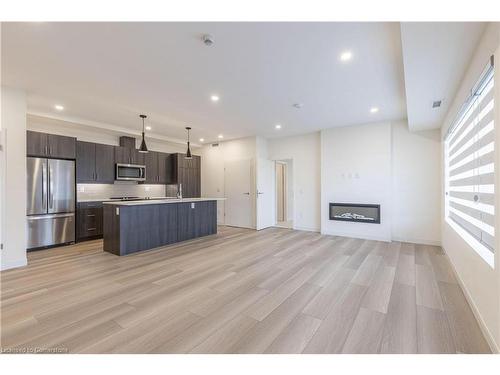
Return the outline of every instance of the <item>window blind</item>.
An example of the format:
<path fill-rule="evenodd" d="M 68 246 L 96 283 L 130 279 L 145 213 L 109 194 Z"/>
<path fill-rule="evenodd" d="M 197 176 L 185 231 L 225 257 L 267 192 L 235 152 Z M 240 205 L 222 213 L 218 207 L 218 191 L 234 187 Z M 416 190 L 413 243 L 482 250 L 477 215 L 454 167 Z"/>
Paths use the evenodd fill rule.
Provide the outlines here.
<path fill-rule="evenodd" d="M 494 77 L 493 63 L 488 65 L 473 89 L 471 95 L 458 114 L 445 139 L 445 182 L 446 186 L 445 207 L 446 219 L 456 225 L 476 241 L 476 250 L 484 254 L 484 250 L 494 253 L 495 245 L 495 157 L 494 90 Z"/>

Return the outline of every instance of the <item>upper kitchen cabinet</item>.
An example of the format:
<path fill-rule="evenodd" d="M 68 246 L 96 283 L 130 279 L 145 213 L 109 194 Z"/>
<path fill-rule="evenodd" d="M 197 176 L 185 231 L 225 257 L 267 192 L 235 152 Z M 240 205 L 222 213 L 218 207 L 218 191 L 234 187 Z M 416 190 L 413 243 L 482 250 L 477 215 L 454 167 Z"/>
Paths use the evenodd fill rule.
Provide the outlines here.
<path fill-rule="evenodd" d="M 121 164 L 127 164 L 144 165 L 145 160 L 144 159 L 144 154 L 133 148 L 126 147 L 122 146 L 114 146 L 115 162 Z"/>
<path fill-rule="evenodd" d="M 146 179 L 143 183 L 150 184 L 167 184 L 167 175 L 169 172 L 169 166 L 167 162 L 168 160 L 169 154 L 154 151 L 150 151 L 144 154 L 144 164 L 146 167 Z"/>
<path fill-rule="evenodd" d="M 159 154 L 158 152 L 158 182 L 161 184 L 167 184 L 168 177 L 171 173 L 171 170 L 170 163 L 168 163 L 169 158 L 169 154 L 160 152 Z"/>
<path fill-rule="evenodd" d="M 31 131 L 27 131 L 27 156 L 59 158 L 62 159 L 76 159 L 76 138 L 72 137 L 63 136 L 43 133 Z"/>
<path fill-rule="evenodd" d="M 150 151 L 144 155 L 144 164 L 146 167 L 146 180 L 143 182 L 146 184 L 157 184 L 158 182 L 158 153 L 153 151 Z"/>
<path fill-rule="evenodd" d="M 48 153 L 47 145 L 47 134 L 38 132 L 31 131 L 27 131 L 27 156 L 39 156 L 46 157 Z"/>
<path fill-rule="evenodd" d="M 113 183 L 115 178 L 115 169 L 114 150 L 114 146 L 102 144 L 96 144 L 95 154 L 96 156 L 95 170 L 96 176 L 96 182 L 105 183 Z"/>
<path fill-rule="evenodd" d="M 109 145 L 99 144 L 88 142 L 78 141 L 77 146 L 76 169 L 77 183 L 114 183 L 114 147 Z"/>

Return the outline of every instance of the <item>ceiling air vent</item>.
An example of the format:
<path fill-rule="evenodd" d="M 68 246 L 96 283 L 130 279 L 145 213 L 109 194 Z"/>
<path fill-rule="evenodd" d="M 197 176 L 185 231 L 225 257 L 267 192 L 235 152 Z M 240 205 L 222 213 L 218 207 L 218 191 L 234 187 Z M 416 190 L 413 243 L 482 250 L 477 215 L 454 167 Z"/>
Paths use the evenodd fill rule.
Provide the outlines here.
<path fill-rule="evenodd" d="M 432 108 L 439 108 L 441 106 L 442 102 L 441 100 L 436 100 L 438 101 L 433 101 L 432 106 Z"/>
<path fill-rule="evenodd" d="M 219 143 L 214 143 L 210 145 L 213 147 L 218 147 L 219 145 Z"/>

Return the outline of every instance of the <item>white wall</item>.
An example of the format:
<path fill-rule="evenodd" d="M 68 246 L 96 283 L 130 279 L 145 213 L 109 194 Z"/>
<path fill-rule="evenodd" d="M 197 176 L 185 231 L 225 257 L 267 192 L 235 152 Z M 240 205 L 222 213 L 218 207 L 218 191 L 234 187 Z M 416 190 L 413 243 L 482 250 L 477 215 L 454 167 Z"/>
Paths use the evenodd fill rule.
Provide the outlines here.
<path fill-rule="evenodd" d="M 392 206 L 393 210 L 392 231 L 392 240 L 439 245 L 441 241 L 440 221 L 441 191 L 441 166 L 440 162 L 441 148 L 441 138 L 439 129 L 434 130 L 417 132 L 410 132 L 406 122 L 397 122 L 392 124 Z"/>
<path fill-rule="evenodd" d="M 280 160 L 291 159 L 293 162 L 293 181 L 292 185 L 294 190 L 293 207 L 293 225 L 295 229 L 316 231 L 320 231 L 320 177 L 321 173 L 320 168 L 321 161 L 320 156 L 320 132 L 315 132 L 302 135 L 268 140 L 268 158 L 272 160 Z"/>
<path fill-rule="evenodd" d="M 264 147 L 263 140 L 258 140 L 254 136 L 245 138 L 221 142 L 215 148 L 210 144 L 204 146 L 200 149 L 201 161 L 201 192 L 202 196 L 213 197 L 225 197 L 224 182 L 224 166 L 227 161 L 247 160 L 252 159 L 254 162 L 256 158 L 257 146 L 261 149 Z M 224 224 L 224 201 L 218 201 L 218 224 Z M 253 188 L 251 193 L 254 200 L 255 192 Z M 248 214 L 255 216 L 255 211 Z M 252 204 L 255 206 L 255 199 Z"/>
<path fill-rule="evenodd" d="M 391 203 L 391 123 L 381 123 L 329 129 L 321 131 L 321 233 L 326 234 L 390 241 L 391 237 L 392 210 Z M 329 220 L 329 202 L 377 204 L 381 204 L 381 224 L 376 224 L 345 222 Z"/>
<path fill-rule="evenodd" d="M 495 269 L 489 266 L 444 220 L 444 208 L 442 207 L 441 217 L 442 239 L 443 247 L 456 271 L 466 295 L 472 307 L 491 346 L 499 350 L 500 344 L 500 264 L 498 253 L 500 248 L 500 236 L 496 235 L 496 244 Z M 497 83 L 500 76 L 500 68 L 498 63 L 500 59 L 500 23 L 491 23 L 486 30 L 477 48 L 473 58 L 462 81 L 441 129 L 442 136 L 444 137 L 458 110 L 468 95 L 472 87 L 487 63 L 491 55 L 495 54 L 495 79 Z M 500 85 L 495 84 L 495 124 L 498 128 L 500 122 Z M 500 132 L 496 131 L 496 184 L 500 187 L 500 157 L 498 145 L 500 145 Z M 500 215 L 496 215 L 496 222 L 495 229 L 496 233 L 500 233 Z M 499 194 L 496 194 L 496 212 L 499 212 Z M 442 151 L 441 162 L 443 162 L 444 149 Z"/>
<path fill-rule="evenodd" d="M 2 140 L 2 146 L 4 157 L 3 171 L 2 206 L 2 223 L 4 248 L 1 252 L 1 270 L 5 269 L 27 265 L 26 250 L 26 97 L 25 92 L 1 86 L 1 116 L 0 129 L 3 135 Z"/>

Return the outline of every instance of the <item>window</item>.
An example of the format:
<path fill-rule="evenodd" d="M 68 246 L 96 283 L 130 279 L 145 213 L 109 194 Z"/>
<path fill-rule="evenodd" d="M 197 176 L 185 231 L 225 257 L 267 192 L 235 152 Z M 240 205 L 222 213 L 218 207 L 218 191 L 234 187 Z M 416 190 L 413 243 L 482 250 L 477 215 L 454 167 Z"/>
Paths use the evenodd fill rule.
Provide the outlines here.
<path fill-rule="evenodd" d="M 495 138 L 494 115 L 494 84 L 493 59 L 482 74 L 471 92 L 471 95 L 457 115 L 445 139 L 445 218 L 452 228 L 468 242 L 489 265 L 494 266 L 495 234 Z"/>

